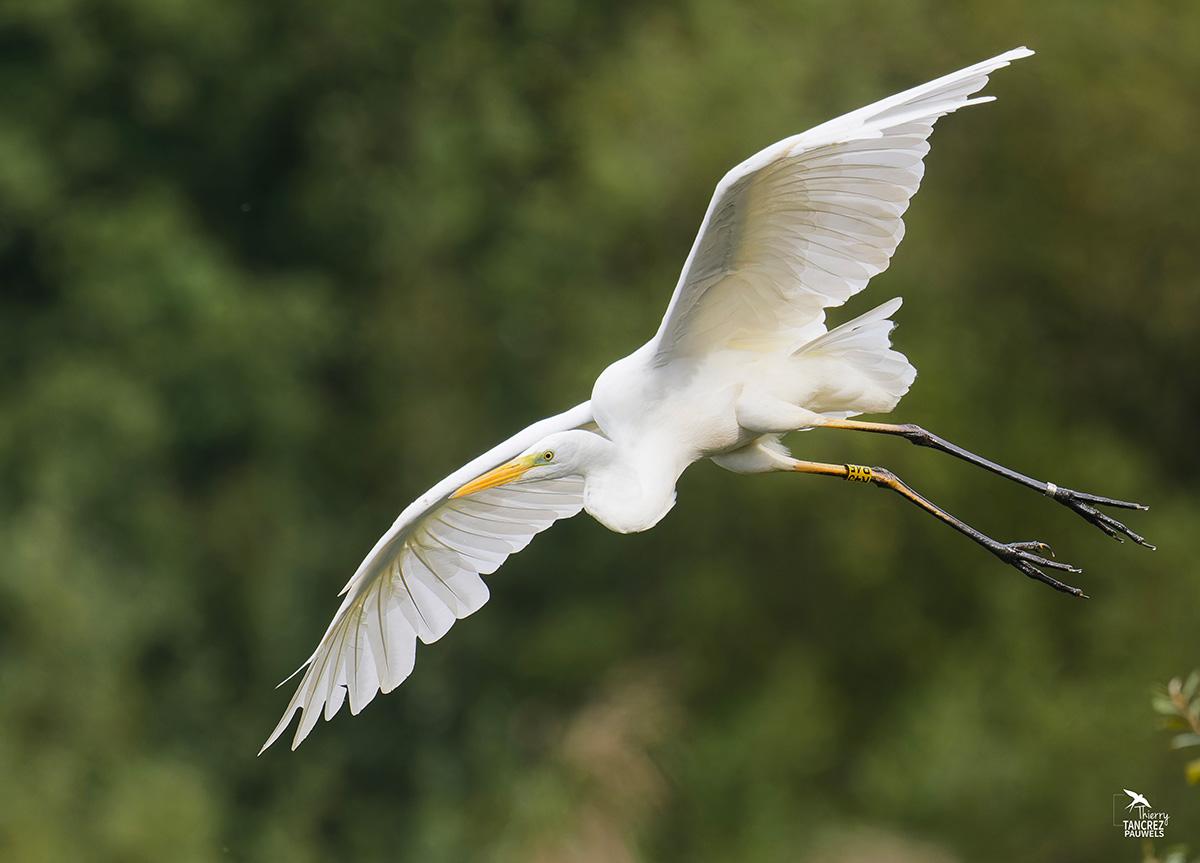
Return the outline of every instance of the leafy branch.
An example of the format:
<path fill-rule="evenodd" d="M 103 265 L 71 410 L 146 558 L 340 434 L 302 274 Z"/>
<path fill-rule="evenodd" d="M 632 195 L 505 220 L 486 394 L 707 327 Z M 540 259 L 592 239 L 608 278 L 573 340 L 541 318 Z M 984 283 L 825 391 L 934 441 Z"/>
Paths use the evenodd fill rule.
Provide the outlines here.
<path fill-rule="evenodd" d="M 1170 744 L 1171 748 L 1182 750 L 1200 746 L 1200 670 L 1195 670 L 1184 681 L 1177 677 L 1170 680 L 1165 689 L 1156 693 L 1152 699 L 1153 710 L 1164 717 L 1163 725 L 1166 729 L 1175 732 Z M 1185 766 L 1185 774 L 1189 784 L 1200 784 L 1200 757 L 1190 760 Z"/>
<path fill-rule="evenodd" d="M 1200 746 L 1200 670 L 1194 670 L 1185 681 L 1177 677 L 1170 680 L 1165 688 L 1155 692 L 1152 698 L 1152 706 L 1155 712 L 1163 717 L 1162 726 L 1167 730 L 1174 732 L 1170 745 L 1172 749 L 1186 749 Z M 1153 841 L 1146 839 L 1142 846 L 1142 863 L 1187 863 L 1188 851 L 1185 846 L 1177 846 L 1167 851 L 1164 857 L 1157 857 Z M 1194 758 L 1185 765 L 1185 774 L 1189 784 L 1200 784 L 1200 758 Z"/>

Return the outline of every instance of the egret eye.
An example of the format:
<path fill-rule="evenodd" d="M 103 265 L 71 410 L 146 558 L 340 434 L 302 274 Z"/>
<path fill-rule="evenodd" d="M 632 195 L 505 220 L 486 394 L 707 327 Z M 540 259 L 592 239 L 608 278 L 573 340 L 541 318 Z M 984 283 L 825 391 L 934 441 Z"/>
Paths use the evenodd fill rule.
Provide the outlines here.
<path fill-rule="evenodd" d="M 552 461 L 554 457 L 553 451 L 546 450 L 541 456 L 543 461 L 548 462 Z"/>

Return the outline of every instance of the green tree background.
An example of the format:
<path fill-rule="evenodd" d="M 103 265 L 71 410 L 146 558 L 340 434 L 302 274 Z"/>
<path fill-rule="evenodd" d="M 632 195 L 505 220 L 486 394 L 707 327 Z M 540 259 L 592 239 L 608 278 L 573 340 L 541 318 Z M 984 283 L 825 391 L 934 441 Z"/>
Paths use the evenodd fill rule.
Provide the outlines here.
<path fill-rule="evenodd" d="M 678 0 L 663 4 L 497 0 L 450 3 L 182 0 L 42 0 L 0 4 L 0 849 L 3 860 L 192 861 L 1082 861 L 1138 859 L 1139 850 L 1111 826 L 1110 794 L 1135 787 L 1172 815 L 1171 838 L 1200 844 L 1200 804 L 1146 717 L 1149 685 L 1195 663 L 1200 585 L 1195 561 L 1200 312 L 1197 267 L 1200 5 L 1186 2 L 883 2 Z M 451 469 L 527 422 L 582 399 L 603 365 L 639 345 L 655 328 L 715 181 L 732 164 L 783 135 L 1021 43 L 1040 54 L 994 77 L 995 103 L 943 122 L 894 265 L 835 320 L 903 294 L 896 341 L 922 372 L 897 415 L 1058 483 L 1153 504 L 1130 524 L 1161 545 L 1157 554 L 1117 545 L 1058 507 L 945 457 L 896 442 L 822 432 L 792 436 L 802 457 L 887 465 L 949 509 L 1003 539 L 1043 538 L 1085 569 L 1086 604 L 1035 585 L 892 496 L 850 484 L 781 476 L 741 478 L 701 465 L 682 478 L 677 509 L 650 534 L 617 538 L 584 517 L 558 526 L 491 578 L 493 601 L 420 656 L 414 678 L 356 718 L 322 725 L 301 751 L 254 755 L 288 698 L 272 686 L 306 656 L 335 607 L 334 593 L 399 509 Z"/>

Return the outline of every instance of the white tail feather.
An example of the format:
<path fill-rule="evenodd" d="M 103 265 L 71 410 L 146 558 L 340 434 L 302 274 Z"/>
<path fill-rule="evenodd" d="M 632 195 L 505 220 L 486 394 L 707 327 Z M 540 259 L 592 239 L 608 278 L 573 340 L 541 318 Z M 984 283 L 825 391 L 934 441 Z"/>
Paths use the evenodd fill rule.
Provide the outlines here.
<path fill-rule="evenodd" d="M 833 329 L 796 350 L 792 356 L 805 366 L 800 377 L 812 386 L 800 403 L 809 409 L 828 416 L 846 417 L 862 413 L 885 413 L 891 411 L 910 388 L 916 376 L 916 370 L 903 354 L 891 349 L 890 334 L 896 325 L 889 318 L 901 307 L 902 298 L 895 298 Z"/>

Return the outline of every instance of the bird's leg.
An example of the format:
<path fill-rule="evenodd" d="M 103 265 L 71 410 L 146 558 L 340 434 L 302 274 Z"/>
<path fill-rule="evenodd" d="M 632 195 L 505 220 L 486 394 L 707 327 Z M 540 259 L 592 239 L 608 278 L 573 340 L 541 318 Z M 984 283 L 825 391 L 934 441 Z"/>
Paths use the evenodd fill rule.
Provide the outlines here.
<path fill-rule="evenodd" d="M 1138 544 L 1151 549 L 1156 548 L 1122 523 L 1099 510 L 1097 506 L 1104 506 L 1135 510 L 1148 510 L 1146 505 L 1076 491 L 1047 482 L 1037 480 L 970 452 L 914 424 L 895 424 L 829 419 L 818 427 L 877 433 L 903 437 L 915 445 L 928 447 L 948 454 L 1042 493 L 1072 510 L 1106 534 L 1120 541 L 1128 537 Z"/>
<path fill-rule="evenodd" d="M 1048 585 L 1059 591 L 1083 598 L 1087 597 L 1079 588 L 1071 586 L 1047 574 L 1043 569 L 1052 569 L 1079 574 L 1080 569 L 1052 559 L 1053 553 L 1048 545 L 1039 541 L 1026 541 L 1003 543 L 991 538 L 934 504 L 911 488 L 890 471 L 882 468 L 856 465 L 840 465 L 791 459 L 787 469 L 801 473 L 838 477 L 851 481 L 869 483 L 894 491 L 912 503 L 969 537 L 1006 563 L 1010 564 L 1028 577 Z"/>

